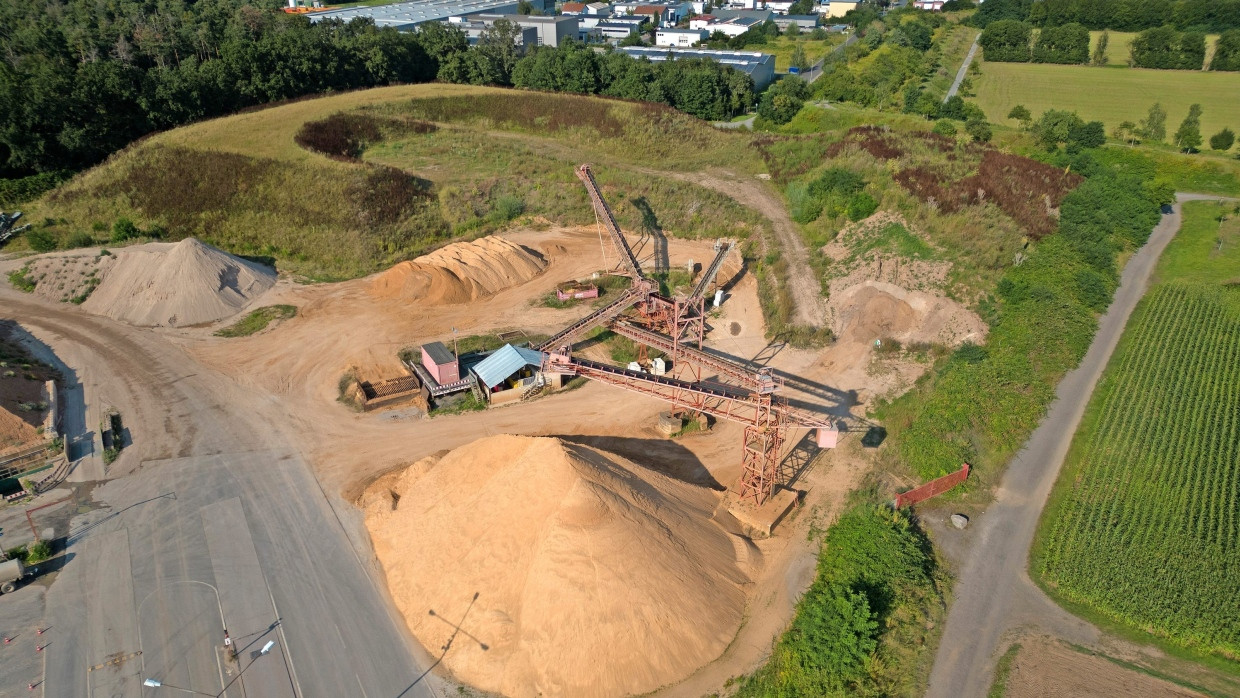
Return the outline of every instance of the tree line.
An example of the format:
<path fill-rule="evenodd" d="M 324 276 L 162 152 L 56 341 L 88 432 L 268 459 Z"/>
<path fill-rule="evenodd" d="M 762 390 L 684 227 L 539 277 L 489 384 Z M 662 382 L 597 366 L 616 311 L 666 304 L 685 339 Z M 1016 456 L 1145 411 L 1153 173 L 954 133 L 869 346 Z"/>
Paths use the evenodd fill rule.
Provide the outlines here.
<path fill-rule="evenodd" d="M 1083 25 L 1086 29 L 1134 32 L 1169 25 L 1181 31 L 1213 33 L 1240 28 L 1240 0 L 989 0 L 977 6 L 979 10 L 967 20 L 972 25 L 985 28 L 994 21 L 1005 20 L 1024 21 L 1039 27 L 1052 27 L 1075 23 Z"/>
<path fill-rule="evenodd" d="M 1046 110 L 1037 120 L 1024 105 L 1017 104 L 1007 113 L 1007 118 L 1018 121 L 1024 129 L 1031 133 L 1039 144 L 1049 152 L 1054 152 L 1064 145 L 1068 154 L 1103 145 L 1107 138 L 1101 121 L 1085 122 L 1077 113 L 1064 110 Z M 1137 122 L 1125 121 L 1114 127 L 1111 136 L 1132 146 L 1141 142 L 1164 143 L 1167 138 L 1167 112 L 1159 102 L 1150 107 L 1147 117 Z M 1198 104 L 1191 104 L 1187 115 L 1172 136 L 1171 143 L 1183 152 L 1197 152 L 1204 142 L 1199 123 L 1204 109 Z M 1235 133 L 1229 128 L 1224 128 L 1207 139 L 1211 149 L 1224 154 L 1235 144 Z"/>
<path fill-rule="evenodd" d="M 1024 21 L 1004 19 L 988 23 L 979 40 L 985 60 L 995 62 L 1024 62 L 1070 64 L 1106 64 L 1107 33 L 1103 33 L 1091 59 L 1089 29 L 1078 23 L 1043 27 L 1033 39 L 1034 24 Z M 1166 25 L 1142 31 L 1131 43 L 1130 64 L 1137 68 L 1199 70 L 1205 65 L 1206 35 L 1199 31 L 1178 31 L 1174 26 Z M 1232 71 L 1240 69 L 1240 28 L 1221 33 L 1208 70 Z"/>
<path fill-rule="evenodd" d="M 619 54 L 599 55 L 576 46 L 525 52 L 514 41 L 519 29 L 507 21 L 497 22 L 472 48 L 461 30 L 433 22 L 412 33 L 377 27 L 369 20 L 311 22 L 305 17 L 281 13 L 275 0 L 0 0 L 0 157 L 0 180 L 78 170 L 96 163 L 147 133 L 268 103 L 327 92 L 436 80 L 598 94 L 665 103 L 701 118 L 718 119 L 749 108 L 754 103 L 753 80 L 732 68 L 705 61 L 679 61 L 656 64 Z M 45 177 L 14 190 L 24 191 L 55 180 Z"/>

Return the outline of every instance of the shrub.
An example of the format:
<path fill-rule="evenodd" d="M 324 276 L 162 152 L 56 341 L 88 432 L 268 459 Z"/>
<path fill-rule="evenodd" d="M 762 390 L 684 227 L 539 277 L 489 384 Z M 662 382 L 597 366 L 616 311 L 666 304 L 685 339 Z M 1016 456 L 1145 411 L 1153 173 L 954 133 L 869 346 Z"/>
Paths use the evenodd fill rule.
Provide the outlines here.
<path fill-rule="evenodd" d="M 65 243 L 66 248 L 70 249 L 74 249 L 92 246 L 96 243 L 89 234 L 81 231 L 75 231 L 69 235 Z"/>
<path fill-rule="evenodd" d="M 981 120 L 972 120 L 967 122 L 965 127 L 966 131 L 972 138 L 974 142 L 988 142 L 992 136 L 992 129 L 988 122 Z"/>
<path fill-rule="evenodd" d="M 139 237 L 142 233 L 135 224 L 129 218 L 119 218 L 113 223 L 111 233 L 111 242 L 121 242 Z"/>
<path fill-rule="evenodd" d="M 1223 128 L 1221 131 L 1210 137 L 1209 141 L 1211 149 L 1222 152 L 1229 150 L 1233 145 L 1235 141 L 1235 134 L 1230 128 Z"/>
<path fill-rule="evenodd" d="M 37 540 L 27 546 L 27 554 L 25 564 L 35 564 L 46 560 L 50 558 L 52 554 L 52 550 L 51 546 L 47 541 L 41 540 Z"/>
<path fill-rule="evenodd" d="M 506 222 L 516 218 L 524 212 L 525 208 L 525 203 L 523 199 L 514 195 L 506 194 L 497 198 L 494 204 L 492 214 L 494 219 L 498 222 Z"/>
<path fill-rule="evenodd" d="M 40 228 L 32 228 L 25 233 L 27 243 L 33 251 L 40 253 L 50 252 L 58 248 L 58 241 L 55 235 L 46 229 Z"/>
<path fill-rule="evenodd" d="M 797 613 L 788 631 L 778 640 L 768 663 L 741 683 L 735 697 L 869 695 L 902 694 L 887 689 L 928 651 L 925 641 L 943 602 L 936 578 L 936 566 L 929 543 L 906 514 L 860 504 L 845 513 L 825 532 L 815 580 L 798 604 Z"/>
<path fill-rule="evenodd" d="M 957 133 L 956 127 L 949 119 L 941 119 L 936 122 L 931 132 L 947 137 L 955 137 Z"/>
<path fill-rule="evenodd" d="M 846 212 L 851 221 L 858 221 L 868 217 L 874 213 L 878 207 L 878 202 L 871 196 L 865 192 L 861 192 L 856 194 L 848 201 Z"/>
<path fill-rule="evenodd" d="M 11 271 L 8 276 L 10 283 L 19 290 L 27 293 L 33 292 L 37 284 L 36 280 L 29 276 L 30 270 L 28 266 Z"/>

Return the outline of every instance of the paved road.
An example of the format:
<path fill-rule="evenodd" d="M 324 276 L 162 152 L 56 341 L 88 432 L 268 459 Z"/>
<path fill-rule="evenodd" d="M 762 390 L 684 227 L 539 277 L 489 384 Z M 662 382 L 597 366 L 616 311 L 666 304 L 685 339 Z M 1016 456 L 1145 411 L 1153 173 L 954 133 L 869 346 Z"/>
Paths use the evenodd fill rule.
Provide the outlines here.
<path fill-rule="evenodd" d="M 958 71 L 953 83 L 947 92 L 943 100 L 944 103 L 956 94 L 967 73 L 969 67 L 974 58 L 979 45 L 980 32 L 975 38 L 961 66 Z"/>
<path fill-rule="evenodd" d="M 349 544 L 357 522 L 339 519 L 306 464 L 270 421 L 263 401 L 195 365 L 157 333 L 126 328 L 61 305 L 0 289 L 0 316 L 25 324 L 59 353 L 105 366 L 118 377 L 106 398 L 137 416 L 127 422 L 143 462 L 136 472 L 97 487 L 94 497 L 109 506 L 75 518 L 67 543 L 69 562 L 46 593 L 45 682 L 40 686 L 45 696 L 142 697 L 177 695 L 175 690 L 141 687 L 147 676 L 201 693 L 268 698 L 429 696 L 431 687 L 416 680 L 424 673 L 407 632 L 398 622 L 377 580 L 377 570 Z M 235 661 L 221 651 L 225 628 L 241 650 Z M 12 693 L 17 682 L 0 669 L 7 680 L 0 693 Z M 252 654 L 270 640 L 275 644 L 267 655 Z M 87 401 L 102 399 L 87 390 Z"/>
<path fill-rule="evenodd" d="M 954 598 L 930 679 L 927 698 L 985 697 L 991 683 L 1003 634 L 1014 628 L 1037 625 L 1080 645 L 1097 643 L 1099 630 L 1061 609 L 1036 587 L 1028 575 L 1029 552 L 1040 516 L 1089 398 L 1121 335 L 1132 310 L 1145 293 L 1153 269 L 1161 253 L 1181 225 L 1181 208 L 1179 204 L 1157 224 L 1147 244 L 1126 264 L 1113 302 L 1102 319 L 1094 340 L 1078 368 L 1068 373 L 1057 386 L 1056 397 L 1043 421 L 1007 469 L 996 495 L 996 501 L 976 520 L 973 546 L 954 585 Z M 1217 198 L 1209 196 L 1178 194 L 1179 201 Z"/>

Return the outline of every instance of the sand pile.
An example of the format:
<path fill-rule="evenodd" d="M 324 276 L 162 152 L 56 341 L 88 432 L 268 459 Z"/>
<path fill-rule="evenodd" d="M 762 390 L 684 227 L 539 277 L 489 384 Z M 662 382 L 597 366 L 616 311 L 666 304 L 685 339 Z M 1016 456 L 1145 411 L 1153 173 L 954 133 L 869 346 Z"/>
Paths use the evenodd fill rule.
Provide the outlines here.
<path fill-rule="evenodd" d="M 102 278 L 98 287 L 82 305 L 86 310 L 140 326 L 187 326 L 213 322 L 236 314 L 273 286 L 276 280 L 276 273 L 267 267 L 235 257 L 191 237 L 176 243 L 154 243 L 116 250 L 117 260 Z"/>
<path fill-rule="evenodd" d="M 411 261 L 401 263 L 375 277 L 370 286 L 370 293 L 381 298 L 407 299 L 429 304 L 453 304 L 470 302 L 531 280 L 547 266 L 545 260 L 534 251 L 499 237 L 490 236 L 475 241 L 454 243 Z"/>
<path fill-rule="evenodd" d="M 365 519 L 392 593 L 414 635 L 434 655 L 453 635 L 453 622 L 462 627 L 442 661 L 458 678 L 479 688 L 512 696 L 618 696 L 648 691 L 683 678 L 724 651 L 740 624 L 749 576 L 737 559 L 748 559 L 751 543 L 727 533 L 709 519 L 719 496 L 709 490 L 673 480 L 605 452 L 555 439 L 500 435 L 486 438 L 376 480 L 361 498 Z"/>

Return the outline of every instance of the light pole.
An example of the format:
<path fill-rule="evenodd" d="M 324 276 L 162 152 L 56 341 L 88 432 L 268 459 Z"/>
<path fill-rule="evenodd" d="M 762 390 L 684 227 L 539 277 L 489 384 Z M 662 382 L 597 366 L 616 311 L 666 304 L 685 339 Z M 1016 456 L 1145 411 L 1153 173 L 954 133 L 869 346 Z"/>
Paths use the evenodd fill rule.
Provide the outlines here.
<path fill-rule="evenodd" d="M 208 696 L 211 698 L 218 698 L 218 694 L 210 694 L 201 692 L 164 683 L 154 678 L 148 678 L 143 681 L 143 686 L 157 688 L 164 687 L 196 695 Z"/>

